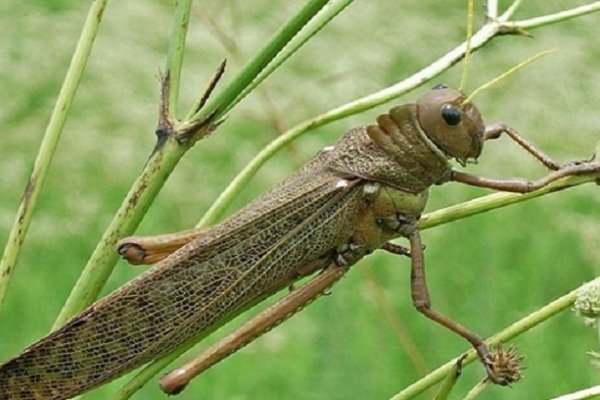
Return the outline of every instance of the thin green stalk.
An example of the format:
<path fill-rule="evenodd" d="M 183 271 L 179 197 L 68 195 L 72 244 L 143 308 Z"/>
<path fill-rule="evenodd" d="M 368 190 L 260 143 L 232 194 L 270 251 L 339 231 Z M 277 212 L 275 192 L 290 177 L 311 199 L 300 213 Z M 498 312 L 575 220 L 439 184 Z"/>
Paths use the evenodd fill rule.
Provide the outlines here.
<path fill-rule="evenodd" d="M 168 115 L 175 117 L 178 115 L 179 93 L 182 67 L 185 51 L 185 44 L 191 11 L 192 0 L 178 0 L 172 27 L 172 35 L 167 56 L 166 71 L 170 80 L 168 101 Z"/>
<path fill-rule="evenodd" d="M 192 346 L 188 345 L 189 346 L 179 347 L 170 353 L 165 357 L 161 358 L 159 362 L 155 362 L 145 367 L 138 373 L 118 391 L 112 400 L 127 400 L 146 383 L 160 372 L 164 368 L 172 362 L 184 354 Z"/>
<path fill-rule="evenodd" d="M 560 312 L 570 308 L 576 299 L 577 292 L 584 284 L 561 297 L 555 300 L 511 325 L 490 338 L 486 343 L 491 344 L 495 344 L 508 341 L 551 318 Z M 456 360 L 453 360 L 446 363 L 392 397 L 389 400 L 405 400 L 412 399 L 443 379 L 455 364 Z M 477 358 L 474 351 L 472 349 L 467 352 L 467 356 L 462 365 L 467 365 Z M 600 278 L 597 278 L 590 282 L 600 283 Z"/>
<path fill-rule="evenodd" d="M 462 363 L 457 362 L 452 369 L 448 373 L 440 386 L 438 391 L 435 396 L 433 400 L 447 400 L 458 379 L 460 376 L 462 367 Z"/>
<path fill-rule="evenodd" d="M 459 88 L 458 91 L 464 91 L 466 84 L 468 74 L 469 60 L 471 51 L 470 46 L 471 39 L 473 32 L 473 0 L 468 0 L 467 5 L 467 19 L 466 23 L 467 27 L 466 38 L 466 44 L 467 44 L 463 61 L 463 66 Z"/>
<path fill-rule="evenodd" d="M 596 398 L 600 395 L 600 385 L 595 386 L 584 389 L 568 394 L 553 398 L 552 400 L 582 400 Z"/>
<path fill-rule="evenodd" d="M 256 78 L 261 72 L 277 55 L 289 42 L 324 6 L 330 0 L 310 0 L 285 24 L 268 40 L 264 47 L 254 55 L 234 78 L 226 85 L 222 91 L 207 102 L 206 106 L 193 116 L 189 121 L 196 121 L 204 119 L 208 115 L 218 109 L 218 116 L 224 115 L 224 110 L 230 110 L 233 106 L 235 100 Z"/>
<path fill-rule="evenodd" d="M 546 25 L 552 24 L 595 12 L 600 10 L 600 0 L 592 3 L 584 5 L 560 12 L 547 15 L 519 21 L 506 23 L 507 28 L 517 27 L 524 30 L 542 27 Z"/>
<path fill-rule="evenodd" d="M 353 0 L 331 0 L 316 16 L 306 23 L 300 32 L 290 40 L 281 52 L 277 54 L 274 58 L 251 83 L 232 103 L 224 112 L 226 112 L 241 100 L 264 80 L 268 76 L 318 32 L 330 21 L 348 6 Z"/>
<path fill-rule="evenodd" d="M 570 176 L 556 181 L 538 190 L 526 194 L 499 192 L 476 198 L 472 200 L 434 211 L 423 215 L 420 221 L 419 229 L 423 230 L 482 213 L 488 211 L 504 207 L 538 197 L 597 180 L 600 175 L 599 173 L 586 175 L 576 176 Z"/>
<path fill-rule="evenodd" d="M 87 63 L 97 31 L 103 15 L 107 0 L 100 0 L 92 2 L 85 21 L 69 67 L 46 129 L 45 133 L 20 205 L 7 242 L 0 264 L 0 308 L 6 294 L 8 283 L 30 224 L 32 215 L 41 188 L 63 129 L 66 118 L 69 112 L 83 73 Z"/>
<path fill-rule="evenodd" d="M 225 210 L 252 178 L 256 173 L 268 160 L 285 146 L 297 137 L 312 128 L 316 128 L 330 121 L 324 120 L 317 120 L 318 117 L 296 126 L 278 137 L 270 143 L 262 150 L 244 168 L 230 183 L 200 220 L 196 227 L 201 227 L 210 225 L 214 223 L 221 217 Z M 339 115 L 338 119 L 343 117 Z"/>
<path fill-rule="evenodd" d="M 490 19 L 496 19 L 498 15 L 498 0 L 488 0 L 486 3 L 486 17 Z"/>
<path fill-rule="evenodd" d="M 474 399 L 482 393 L 490 384 L 490 382 L 486 381 L 481 381 L 473 387 L 467 394 L 463 399 L 464 400 L 472 400 Z"/>
<path fill-rule="evenodd" d="M 309 130 L 349 115 L 350 114 L 336 113 L 330 116 L 326 113 L 321 116 L 300 124 L 289 130 L 265 147 L 236 177 L 221 194 L 215 202 L 198 223 L 198 227 L 209 225 L 215 223 L 236 196 L 262 166 L 268 160 L 282 148 L 303 133 Z M 253 87 L 265 79 L 267 72 L 271 72 L 319 30 L 323 24 L 329 21 L 349 4 L 349 0 L 339 1 L 334 1 L 331 5 L 311 21 L 310 19 L 309 25 L 300 34 L 293 38 L 293 42 L 286 46 L 284 52 L 278 54 L 276 59 L 265 68 L 265 72 L 259 74 L 255 81 L 249 82 Z M 239 101 L 242 96 L 234 100 Z"/>

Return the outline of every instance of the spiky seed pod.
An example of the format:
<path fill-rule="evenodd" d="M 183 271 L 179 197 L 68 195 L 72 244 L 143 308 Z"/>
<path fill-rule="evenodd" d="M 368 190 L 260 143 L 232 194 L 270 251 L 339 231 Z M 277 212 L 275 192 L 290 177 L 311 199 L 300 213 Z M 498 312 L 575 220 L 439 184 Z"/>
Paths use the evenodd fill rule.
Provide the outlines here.
<path fill-rule="evenodd" d="M 524 357 L 518 354 L 516 347 L 512 346 L 508 347 L 505 349 L 500 345 L 490 350 L 490 354 L 493 370 L 497 376 L 508 385 L 518 381 L 523 377 L 522 370 L 523 369 L 522 364 Z"/>

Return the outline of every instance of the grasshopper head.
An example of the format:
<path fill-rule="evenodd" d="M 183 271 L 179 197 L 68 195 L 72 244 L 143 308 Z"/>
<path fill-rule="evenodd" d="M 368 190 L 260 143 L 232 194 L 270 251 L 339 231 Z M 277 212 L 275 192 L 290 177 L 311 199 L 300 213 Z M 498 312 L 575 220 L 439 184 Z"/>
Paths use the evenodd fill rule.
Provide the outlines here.
<path fill-rule="evenodd" d="M 463 165 L 471 159 L 476 160 L 481 153 L 484 139 L 485 126 L 481 116 L 475 105 L 470 102 L 465 103 L 466 96 L 462 92 L 449 88 L 444 85 L 436 85 L 433 89 L 418 99 L 417 104 L 417 116 L 420 126 L 430 140 L 443 152 L 448 156 L 454 158 Z"/>

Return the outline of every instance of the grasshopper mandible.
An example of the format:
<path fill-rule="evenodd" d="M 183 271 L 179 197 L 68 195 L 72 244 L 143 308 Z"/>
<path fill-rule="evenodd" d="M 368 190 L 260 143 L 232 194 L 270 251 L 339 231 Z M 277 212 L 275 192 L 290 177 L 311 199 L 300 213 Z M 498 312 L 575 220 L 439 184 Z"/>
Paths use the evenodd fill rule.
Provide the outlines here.
<path fill-rule="evenodd" d="M 222 223 L 207 229 L 153 238 L 128 238 L 119 243 L 119 252 L 131 262 L 159 264 L 74 317 L 66 325 L 34 344 L 0 367 L 0 398 L 30 400 L 70 398 L 118 377 L 135 368 L 161 356 L 190 338 L 201 335 L 301 278 L 322 270 L 334 271 L 334 277 L 292 308 L 297 310 L 317 296 L 362 257 L 378 249 L 409 256 L 411 260 L 411 287 L 413 303 L 419 312 L 465 338 L 476 350 L 490 380 L 501 385 L 509 384 L 510 378 L 496 372 L 487 346 L 479 336 L 432 309 L 425 279 L 423 249 L 417 225 L 426 203 L 429 187 L 451 181 L 492 189 L 524 193 L 540 188 L 562 176 L 600 172 L 600 163 L 590 161 L 559 165 L 506 125 L 485 126 L 479 111 L 461 92 L 439 85 L 412 104 L 401 105 L 378 117 L 376 125 L 352 129 L 333 146 L 325 149 L 296 173 Z M 463 165 L 480 157 L 484 140 L 496 138 L 504 132 L 552 171 L 539 181 L 488 179 L 453 170 L 449 162 L 453 158 Z M 410 249 L 389 243 L 391 239 L 402 236 L 409 240 Z M 279 323 L 286 315 L 274 317 L 261 332 Z M 255 338 L 250 338 L 230 349 L 221 358 Z"/>

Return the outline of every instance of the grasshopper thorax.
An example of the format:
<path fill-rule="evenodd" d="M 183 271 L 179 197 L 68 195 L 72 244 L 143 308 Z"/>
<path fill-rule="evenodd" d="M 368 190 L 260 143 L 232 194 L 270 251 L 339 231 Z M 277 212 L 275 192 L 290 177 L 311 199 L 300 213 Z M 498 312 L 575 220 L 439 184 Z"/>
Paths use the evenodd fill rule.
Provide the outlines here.
<path fill-rule="evenodd" d="M 438 85 L 417 100 L 417 119 L 422 130 L 438 149 L 450 158 L 454 158 L 463 165 L 471 159 L 476 160 L 481 153 L 483 145 L 485 126 L 477 107 L 472 102 L 465 102 L 466 97 L 462 92 L 449 88 L 444 85 Z"/>

